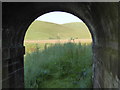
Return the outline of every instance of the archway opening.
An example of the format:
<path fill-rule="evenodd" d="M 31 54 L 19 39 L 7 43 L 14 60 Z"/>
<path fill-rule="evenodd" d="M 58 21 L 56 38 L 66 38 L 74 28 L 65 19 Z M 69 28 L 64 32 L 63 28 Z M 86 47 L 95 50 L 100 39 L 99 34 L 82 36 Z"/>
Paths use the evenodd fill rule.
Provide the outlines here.
<path fill-rule="evenodd" d="M 26 51 L 24 63 L 25 69 L 24 68 L 25 82 L 25 87 L 30 88 L 81 88 L 91 88 L 92 86 L 92 74 L 93 76 L 92 67 L 92 40 L 91 35 L 88 28 L 87 27 L 84 22 L 75 16 L 66 12 L 57 11 L 53 12 L 47 13 L 39 17 L 30 25 L 28 29 L 25 37 L 24 44 L 26 48 Z M 49 16 L 52 16 L 52 22 L 48 21 L 50 20 Z M 64 16 L 56 16 L 58 15 L 63 15 L 59 13 L 64 13 Z M 71 15 L 75 18 L 77 19 L 75 20 L 72 19 Z M 48 19 L 45 21 L 41 19 L 45 19 L 43 18 Z M 49 14 L 55 14 L 56 12 L 55 16 Z M 68 17 L 65 17 L 66 13 Z M 54 18 L 58 17 L 57 18 L 57 19 Z M 47 17 L 45 16 L 48 15 Z M 62 21 L 67 21 L 65 22 Z"/>

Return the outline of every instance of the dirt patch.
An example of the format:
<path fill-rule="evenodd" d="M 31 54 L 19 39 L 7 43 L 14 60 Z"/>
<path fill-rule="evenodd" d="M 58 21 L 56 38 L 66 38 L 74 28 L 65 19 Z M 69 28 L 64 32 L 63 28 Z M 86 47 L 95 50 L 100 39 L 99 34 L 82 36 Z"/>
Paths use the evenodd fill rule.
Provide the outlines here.
<path fill-rule="evenodd" d="M 85 43 L 91 43 L 92 41 L 92 39 L 76 39 L 74 40 L 25 40 L 24 43 L 64 43 L 71 42 L 80 43 L 78 42 Z"/>

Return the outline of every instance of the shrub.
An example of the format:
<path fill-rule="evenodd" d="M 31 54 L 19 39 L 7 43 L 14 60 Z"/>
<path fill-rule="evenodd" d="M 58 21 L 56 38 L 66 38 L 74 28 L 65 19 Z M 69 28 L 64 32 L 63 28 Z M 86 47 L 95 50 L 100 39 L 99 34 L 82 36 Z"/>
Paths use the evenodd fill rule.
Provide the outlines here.
<path fill-rule="evenodd" d="M 24 63 L 25 65 L 25 87 L 28 88 L 61 88 L 88 88 L 92 87 L 92 55 L 91 44 L 87 44 L 89 45 L 78 43 L 80 44 L 71 43 L 67 43 L 63 44 L 57 43 L 59 44 L 54 44 L 49 46 L 47 49 L 43 50 L 39 50 L 38 45 L 36 48 L 34 52 L 26 54 Z"/>

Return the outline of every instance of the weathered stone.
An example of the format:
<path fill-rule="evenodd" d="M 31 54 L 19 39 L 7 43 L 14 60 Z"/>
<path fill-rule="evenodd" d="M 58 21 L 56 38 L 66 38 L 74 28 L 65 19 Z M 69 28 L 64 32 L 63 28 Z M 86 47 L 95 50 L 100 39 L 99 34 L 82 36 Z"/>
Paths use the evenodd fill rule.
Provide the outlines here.
<path fill-rule="evenodd" d="M 24 68 L 23 60 L 25 59 L 23 57 L 24 53 L 24 49 L 23 45 L 24 41 L 24 37 L 28 27 L 37 17 L 46 13 L 54 11 L 63 11 L 68 12 L 75 15 L 79 18 L 83 20 L 88 27 L 91 33 L 93 40 L 93 53 L 94 65 L 93 63 L 94 69 L 94 80 L 94 87 L 97 88 L 118 88 L 120 83 L 120 75 L 118 71 L 118 69 L 120 65 L 118 67 L 118 61 L 120 62 L 118 59 L 118 3 L 113 2 L 109 3 L 72 3 L 64 3 L 66 2 L 58 3 L 45 3 L 39 2 L 41 3 L 36 2 L 38 3 L 4 3 L 2 4 L 3 18 L 2 24 L 3 23 L 2 29 L 3 27 L 2 34 L 2 46 L 3 52 L 2 50 L 3 56 L 3 61 L 2 59 L 3 66 L 7 65 L 9 66 L 10 64 L 15 68 L 10 67 L 6 68 L 6 69 L 3 68 L 4 71 L 3 74 L 4 77 L 2 86 L 4 87 L 2 88 L 16 88 L 20 87 L 23 88 L 24 86 L 24 70 L 18 70 L 18 67 Z M 9 76 L 11 69 L 14 74 L 11 78 Z M 11 64 L 15 62 L 19 61 L 16 67 L 16 64 Z M 6 60 L 10 61 L 11 62 L 9 64 Z M 4 74 L 9 74 L 7 75 Z"/>

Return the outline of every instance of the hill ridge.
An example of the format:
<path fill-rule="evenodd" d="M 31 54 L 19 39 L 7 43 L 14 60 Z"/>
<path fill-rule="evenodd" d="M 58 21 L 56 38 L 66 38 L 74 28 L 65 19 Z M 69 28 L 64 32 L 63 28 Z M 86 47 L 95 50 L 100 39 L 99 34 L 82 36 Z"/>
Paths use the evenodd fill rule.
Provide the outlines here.
<path fill-rule="evenodd" d="M 89 39 L 90 38 L 90 34 L 88 29 L 85 25 L 85 24 L 81 22 L 77 22 L 62 24 L 58 24 L 49 22 L 41 21 L 36 20 L 36 21 L 33 22 L 29 27 L 26 34 L 25 39 L 26 40 L 39 40 L 54 39 L 58 39 L 56 38 L 65 39 L 70 39 L 71 37 L 73 38 L 77 38 L 82 39 L 80 38 L 85 38 Z"/>

